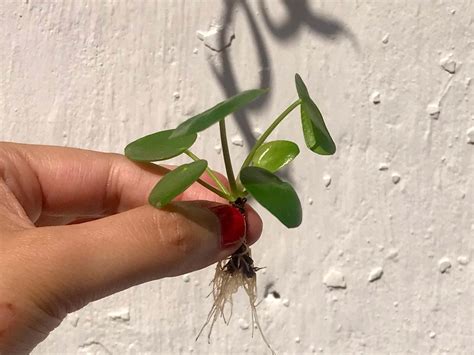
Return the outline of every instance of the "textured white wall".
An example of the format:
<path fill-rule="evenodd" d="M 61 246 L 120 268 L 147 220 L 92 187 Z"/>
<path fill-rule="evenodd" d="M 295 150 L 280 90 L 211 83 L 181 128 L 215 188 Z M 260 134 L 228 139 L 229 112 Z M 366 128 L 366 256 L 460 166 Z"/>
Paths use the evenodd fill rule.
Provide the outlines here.
<path fill-rule="evenodd" d="M 256 133 L 296 97 L 292 77 L 299 71 L 317 100 L 339 147 L 335 157 L 317 157 L 305 151 L 285 175 L 295 183 L 304 205 L 304 222 L 299 229 L 287 231 L 264 211 L 265 234 L 253 250 L 257 264 L 268 267 L 259 274 L 260 319 L 265 332 L 278 353 L 443 353 L 466 354 L 473 350 L 473 236 L 474 48 L 473 1 L 288 1 L 270 0 L 242 2 L 222 1 L 4 1 L 0 2 L 0 139 L 121 152 L 126 143 L 142 135 L 175 125 L 238 89 L 269 86 L 273 89 L 267 100 L 238 117 L 240 124 L 231 125 L 233 157 L 241 161 Z M 205 338 L 194 341 L 211 305 L 207 297 L 213 267 L 184 277 L 151 282 L 99 301 L 72 315 L 35 351 L 41 353 L 267 353 L 264 343 L 246 327 L 250 316 L 245 297 L 239 295 L 230 327 L 217 325 L 210 346 Z M 209 159 L 213 167 L 223 169 L 215 130 L 201 135 L 195 152 Z M 296 114 L 276 135 L 281 138 L 293 138 L 303 144 Z M 197 37 L 197 31 L 207 32 L 212 25 L 225 27 L 217 36 Z M 382 271 L 381 278 L 369 283 L 369 274 Z M 329 289 L 331 282 L 345 288 Z"/>

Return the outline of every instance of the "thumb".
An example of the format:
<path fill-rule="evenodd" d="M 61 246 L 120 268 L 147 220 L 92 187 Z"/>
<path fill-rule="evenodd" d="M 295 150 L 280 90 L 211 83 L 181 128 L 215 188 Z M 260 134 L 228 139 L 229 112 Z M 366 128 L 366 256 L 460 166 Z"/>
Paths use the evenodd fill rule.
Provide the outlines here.
<path fill-rule="evenodd" d="M 240 211 L 230 205 L 225 205 L 202 201 L 173 203 L 164 209 L 157 209 L 150 206 L 144 206 L 119 214 L 98 220 L 76 225 L 38 228 L 34 231 L 41 234 L 40 238 L 32 238 L 28 249 L 37 255 L 40 251 L 43 257 L 36 263 L 35 272 L 37 276 L 35 283 L 35 290 L 43 290 L 39 298 L 47 303 L 53 300 L 55 304 L 42 305 L 44 309 L 55 309 L 56 316 L 73 311 L 92 301 L 137 284 L 164 277 L 174 276 L 202 268 L 226 257 L 236 250 L 245 236 L 246 228 L 245 220 Z M 248 242 L 253 243 L 261 233 L 261 220 L 253 210 L 249 209 L 246 214 L 248 223 Z M 34 243 L 40 243 L 35 250 Z"/>

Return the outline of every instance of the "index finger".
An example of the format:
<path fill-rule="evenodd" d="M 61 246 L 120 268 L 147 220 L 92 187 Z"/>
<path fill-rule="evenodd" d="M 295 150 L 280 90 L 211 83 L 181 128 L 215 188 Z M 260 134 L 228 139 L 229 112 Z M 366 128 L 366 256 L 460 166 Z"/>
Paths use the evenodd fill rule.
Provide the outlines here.
<path fill-rule="evenodd" d="M 10 143 L 0 143 L 0 173 L 3 169 L 3 178 L 24 209 L 29 218 L 33 221 L 69 217 L 89 217 L 94 218 L 113 214 L 147 204 L 148 194 L 159 179 L 168 171 L 164 168 L 153 164 L 137 164 L 118 154 L 98 152 L 80 149 Z M 207 200 L 224 203 L 223 199 L 197 184 L 193 184 L 186 192 L 179 196 L 176 200 Z"/>

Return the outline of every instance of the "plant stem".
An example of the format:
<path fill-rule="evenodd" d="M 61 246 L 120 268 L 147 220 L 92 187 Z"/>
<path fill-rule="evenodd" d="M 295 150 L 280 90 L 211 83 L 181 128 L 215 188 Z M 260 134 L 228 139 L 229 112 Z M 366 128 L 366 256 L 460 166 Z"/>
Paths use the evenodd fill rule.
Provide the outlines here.
<path fill-rule="evenodd" d="M 257 150 L 264 142 L 267 138 L 272 132 L 294 108 L 301 104 L 301 99 L 298 99 L 285 109 L 275 120 L 267 129 L 257 140 L 254 145 L 252 149 L 245 160 L 241 168 L 241 170 L 249 165 L 254 155 Z"/>
<path fill-rule="evenodd" d="M 218 191 L 218 190 L 203 181 L 198 181 L 202 185 L 214 192 L 230 201 L 232 199 L 231 195 L 224 185 L 220 180 L 208 166 L 206 169 L 207 173 L 220 189 L 219 193 L 215 192 Z M 200 160 L 200 158 L 195 155 L 195 154 L 188 150 L 185 150 L 184 153 L 189 156 L 189 157 L 195 161 Z M 208 187 L 212 187 L 212 189 L 210 188 Z"/>
<path fill-rule="evenodd" d="M 227 139 L 225 122 L 225 118 L 219 122 L 221 143 L 222 145 L 222 150 L 227 176 L 231 190 L 231 194 L 234 198 L 236 196 L 238 191 L 237 189 L 236 182 L 232 166 Z"/>
<path fill-rule="evenodd" d="M 231 195 L 227 193 L 225 193 L 217 189 L 211 185 L 200 179 L 198 179 L 197 182 L 212 192 L 225 199 L 228 201 L 232 201 L 233 199 Z"/>

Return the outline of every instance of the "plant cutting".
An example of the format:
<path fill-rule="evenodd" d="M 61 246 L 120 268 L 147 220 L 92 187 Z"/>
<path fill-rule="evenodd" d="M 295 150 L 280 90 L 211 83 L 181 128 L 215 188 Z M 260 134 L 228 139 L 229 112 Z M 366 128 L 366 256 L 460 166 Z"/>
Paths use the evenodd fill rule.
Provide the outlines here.
<path fill-rule="evenodd" d="M 299 107 L 301 124 L 304 140 L 308 149 L 317 154 L 324 155 L 333 155 L 337 148 L 329 133 L 320 111 L 310 96 L 306 86 L 300 76 L 296 73 L 295 81 L 298 98 L 292 103 L 276 118 L 256 141 L 236 175 L 227 140 L 225 118 L 234 112 L 244 107 L 268 91 L 267 89 L 257 89 L 244 91 L 187 120 L 174 129 L 157 132 L 141 138 L 129 144 L 125 149 L 125 154 L 129 159 L 139 162 L 150 162 L 163 161 L 184 154 L 190 158 L 192 162 L 180 166 L 169 172 L 159 180 L 149 195 L 149 203 L 157 208 L 162 208 L 196 182 L 225 199 L 245 216 L 245 205 L 249 196 L 259 203 L 288 228 L 298 227 L 302 221 L 302 208 L 297 193 L 291 185 L 276 175 L 279 170 L 293 161 L 300 151 L 296 143 L 286 140 L 267 141 L 270 135 L 293 110 Z M 256 274 L 260 268 L 255 266 L 251 255 L 251 251 L 243 235 L 242 243 L 238 250 L 228 258 L 217 263 L 215 275 L 211 283 L 214 303 L 199 336 L 209 323 L 209 338 L 216 320 L 221 316 L 228 325 L 232 314 L 232 296 L 242 286 L 249 297 L 252 317 L 252 329 L 257 326 L 266 344 L 270 347 L 259 325 L 256 309 L 257 294 L 256 289 Z M 198 134 L 214 125 L 218 123 L 228 185 L 221 181 L 209 166 L 207 161 L 196 156 L 190 149 L 196 141 Z M 208 174 L 214 184 L 201 180 L 202 174 Z M 226 304 L 231 306 L 230 314 L 226 317 L 225 312 Z"/>

